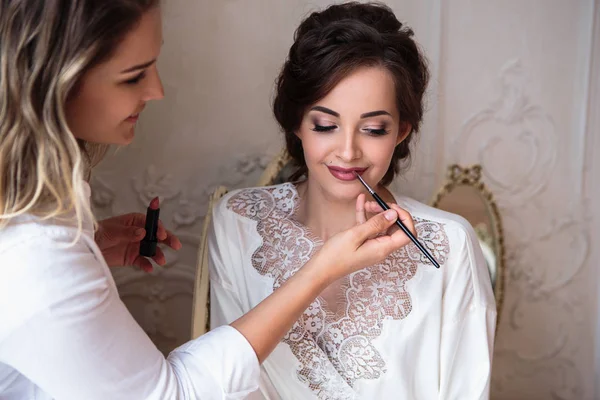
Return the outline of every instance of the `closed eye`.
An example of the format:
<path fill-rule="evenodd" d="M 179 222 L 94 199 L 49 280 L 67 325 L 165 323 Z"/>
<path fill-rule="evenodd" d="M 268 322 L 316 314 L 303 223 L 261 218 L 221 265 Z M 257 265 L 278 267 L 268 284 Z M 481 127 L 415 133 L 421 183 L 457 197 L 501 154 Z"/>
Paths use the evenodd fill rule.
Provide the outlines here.
<path fill-rule="evenodd" d="M 138 83 L 146 76 L 146 72 L 144 70 L 143 72 L 128 80 L 124 81 L 124 83 L 130 85 L 134 85 Z"/>
<path fill-rule="evenodd" d="M 323 126 L 316 124 L 315 123 L 315 127 L 312 130 L 316 132 L 329 132 L 335 129 L 337 127 L 334 125 L 327 126 Z"/>
<path fill-rule="evenodd" d="M 370 129 L 365 129 L 365 131 L 374 136 L 382 136 L 387 134 L 388 132 L 385 128 L 381 128 L 377 129 L 369 128 Z"/>

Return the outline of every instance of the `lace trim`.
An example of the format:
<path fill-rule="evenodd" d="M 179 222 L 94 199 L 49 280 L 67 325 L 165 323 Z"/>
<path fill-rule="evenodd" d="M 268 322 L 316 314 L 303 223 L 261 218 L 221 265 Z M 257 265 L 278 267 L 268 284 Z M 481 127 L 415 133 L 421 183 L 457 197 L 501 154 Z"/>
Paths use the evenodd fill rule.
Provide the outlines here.
<path fill-rule="evenodd" d="M 353 389 L 356 379 L 376 379 L 386 372 L 386 366 L 382 356 L 371 342 L 381 334 L 383 319 L 402 320 L 412 311 L 411 297 L 406 290 L 406 282 L 415 276 L 419 264 L 430 264 L 414 244 L 410 244 L 391 255 L 381 263 L 351 274 L 332 287 L 337 304 L 329 304 L 320 296 L 313 302 L 283 339 L 301 364 L 297 372 L 298 379 L 305 384 L 321 399 L 352 399 L 357 397 Z M 252 254 L 252 265 L 262 275 L 272 278 L 274 290 L 279 287 L 311 258 L 310 257 L 324 244 L 294 218 L 297 209 L 298 195 L 293 184 L 287 183 L 274 187 L 243 190 L 230 198 L 226 206 L 238 215 L 257 221 L 257 231 L 263 240 L 262 245 Z M 449 242 L 441 224 L 426 220 L 415 218 L 416 229 L 420 240 L 442 265 L 446 260 L 449 252 Z"/>

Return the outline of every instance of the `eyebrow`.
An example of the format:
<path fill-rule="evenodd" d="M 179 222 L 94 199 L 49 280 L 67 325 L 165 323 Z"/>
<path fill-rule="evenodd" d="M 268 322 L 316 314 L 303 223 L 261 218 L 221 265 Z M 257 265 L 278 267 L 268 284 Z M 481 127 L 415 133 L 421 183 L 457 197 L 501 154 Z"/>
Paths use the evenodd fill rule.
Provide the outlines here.
<path fill-rule="evenodd" d="M 152 60 L 145 63 L 134 66 L 121 71 L 122 74 L 133 72 L 139 70 L 144 69 L 150 66 L 156 62 L 156 58 Z"/>
<path fill-rule="evenodd" d="M 363 119 L 378 116 L 383 115 L 387 115 L 391 116 L 392 115 L 388 112 L 384 110 L 377 110 L 379 111 L 366 112 L 368 113 L 361 114 L 360 118 Z"/>
<path fill-rule="evenodd" d="M 328 108 L 320 106 L 315 106 L 311 108 L 311 111 L 318 111 L 331 115 L 335 117 L 340 117 L 340 114 Z M 383 110 L 379 110 L 375 111 L 369 112 L 362 114 L 361 114 L 360 118 L 363 119 L 381 115 L 387 115 L 391 116 L 392 115 L 388 112 Z"/>
<path fill-rule="evenodd" d="M 340 117 L 340 114 L 328 108 L 320 106 L 315 106 L 311 108 L 311 111 L 318 111 L 331 115 L 335 117 Z"/>

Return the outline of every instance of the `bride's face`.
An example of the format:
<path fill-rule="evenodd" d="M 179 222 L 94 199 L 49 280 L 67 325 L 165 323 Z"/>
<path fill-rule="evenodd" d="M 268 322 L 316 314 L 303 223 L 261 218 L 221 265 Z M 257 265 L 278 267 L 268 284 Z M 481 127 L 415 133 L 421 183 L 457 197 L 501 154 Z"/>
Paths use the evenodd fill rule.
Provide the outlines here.
<path fill-rule="evenodd" d="M 304 116 L 297 135 L 301 140 L 311 183 L 315 183 L 330 197 L 340 200 L 353 200 L 364 190 L 361 184 L 355 177 L 353 171 L 357 171 L 372 187 L 376 187 L 387 171 L 391 161 L 394 149 L 406 136 L 411 127 L 401 124 L 396 103 L 394 81 L 387 70 L 376 67 L 365 67 L 357 70 L 343 79 L 328 95 L 310 107 Z"/>

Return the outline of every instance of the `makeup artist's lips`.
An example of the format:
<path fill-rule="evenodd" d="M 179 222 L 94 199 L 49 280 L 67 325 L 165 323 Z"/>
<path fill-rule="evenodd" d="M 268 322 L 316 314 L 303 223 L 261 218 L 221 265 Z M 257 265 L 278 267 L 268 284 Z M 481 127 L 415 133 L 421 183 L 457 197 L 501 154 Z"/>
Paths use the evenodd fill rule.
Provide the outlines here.
<path fill-rule="evenodd" d="M 127 122 L 136 123 L 139 117 L 139 116 L 145 107 L 145 105 L 143 105 L 138 111 L 131 115 L 127 118 L 126 119 Z"/>
<path fill-rule="evenodd" d="M 136 123 L 139 117 L 139 113 L 129 116 L 126 120 L 127 121 L 132 123 Z"/>
<path fill-rule="evenodd" d="M 352 181 L 356 179 L 355 172 L 361 175 L 365 172 L 367 168 L 344 168 L 332 166 L 327 166 L 331 174 L 336 178 L 343 181 Z"/>

